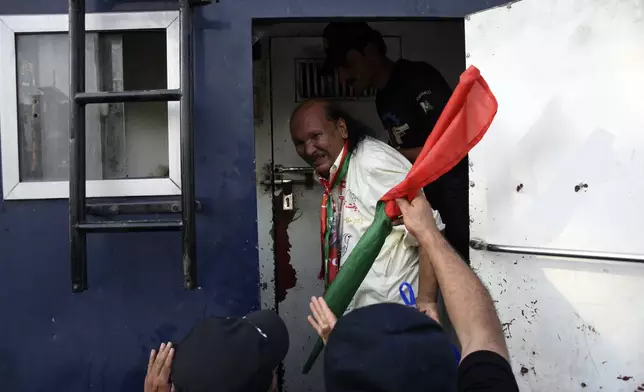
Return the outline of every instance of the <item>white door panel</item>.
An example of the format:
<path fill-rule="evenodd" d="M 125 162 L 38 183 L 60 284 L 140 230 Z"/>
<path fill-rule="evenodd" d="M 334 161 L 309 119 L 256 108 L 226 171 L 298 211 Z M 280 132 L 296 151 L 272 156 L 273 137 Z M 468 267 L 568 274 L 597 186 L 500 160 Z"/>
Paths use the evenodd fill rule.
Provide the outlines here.
<path fill-rule="evenodd" d="M 525 0 L 470 16 L 465 23 L 467 62 L 479 68 L 499 101 L 499 112 L 483 141 L 471 152 L 471 235 L 491 243 L 525 246 L 644 254 L 644 206 L 644 117 L 644 5 L 641 1 L 545 0 Z M 644 379 L 644 300 L 644 265 L 572 260 L 472 252 L 472 263 L 496 300 L 509 344 L 513 367 L 522 391 L 563 391 L 582 390 L 631 391 Z"/>

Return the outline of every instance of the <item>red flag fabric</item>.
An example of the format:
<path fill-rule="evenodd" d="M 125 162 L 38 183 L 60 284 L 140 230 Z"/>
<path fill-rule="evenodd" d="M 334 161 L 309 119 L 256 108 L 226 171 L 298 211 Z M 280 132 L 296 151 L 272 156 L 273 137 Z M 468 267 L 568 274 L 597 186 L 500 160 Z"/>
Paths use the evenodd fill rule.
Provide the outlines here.
<path fill-rule="evenodd" d="M 421 189 L 453 168 L 483 137 L 490 125 L 498 109 L 498 104 L 492 92 L 476 67 L 471 66 L 461 75 L 459 83 L 435 125 L 419 155 L 405 179 L 380 199 L 387 202 L 385 212 L 389 218 L 394 219 L 402 215 L 394 199 L 406 197 L 412 200 Z"/>

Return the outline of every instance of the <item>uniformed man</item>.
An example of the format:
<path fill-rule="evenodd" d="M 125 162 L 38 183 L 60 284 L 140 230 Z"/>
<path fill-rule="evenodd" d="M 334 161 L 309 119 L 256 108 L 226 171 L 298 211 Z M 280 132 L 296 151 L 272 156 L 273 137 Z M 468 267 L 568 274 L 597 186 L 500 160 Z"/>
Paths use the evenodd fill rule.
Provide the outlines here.
<path fill-rule="evenodd" d="M 382 123 L 389 135 L 389 144 L 394 147 L 411 162 L 415 161 L 434 126 L 451 95 L 452 91 L 445 79 L 433 66 L 423 62 L 413 62 L 402 59 L 394 62 L 386 56 L 387 48 L 381 34 L 363 22 L 336 22 L 328 24 L 323 33 L 326 56 L 322 71 L 328 73 L 336 70 L 342 80 L 359 91 L 372 86 L 377 89 L 376 108 Z M 445 236 L 461 257 L 469 263 L 469 212 L 468 165 L 466 157 L 450 171 L 424 189 L 426 197 L 434 208 L 439 211 L 445 225 Z"/>

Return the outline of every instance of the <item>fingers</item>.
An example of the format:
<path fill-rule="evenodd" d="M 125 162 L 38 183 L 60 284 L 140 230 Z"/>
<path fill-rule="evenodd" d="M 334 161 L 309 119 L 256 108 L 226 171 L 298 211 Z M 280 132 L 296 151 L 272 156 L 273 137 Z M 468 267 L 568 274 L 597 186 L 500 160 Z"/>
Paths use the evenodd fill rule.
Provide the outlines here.
<path fill-rule="evenodd" d="M 325 318 L 329 324 L 330 328 L 332 329 L 336 323 L 337 319 L 335 315 L 328 306 L 325 301 L 322 297 L 320 297 L 318 302 L 321 309 Z"/>
<path fill-rule="evenodd" d="M 171 368 L 173 358 L 175 350 L 171 347 L 172 345 L 170 342 L 168 345 L 169 349 L 168 354 L 165 360 L 161 369 L 160 376 L 161 376 L 163 380 L 167 382 L 169 379 Z"/>
<path fill-rule="evenodd" d="M 403 213 L 409 209 L 409 207 L 418 205 L 419 203 L 422 204 L 426 203 L 429 204 L 425 196 L 422 192 L 423 191 L 419 191 L 410 202 L 407 198 L 403 198 L 397 199 L 395 200 L 397 204 Z"/>
<path fill-rule="evenodd" d="M 427 200 L 424 194 L 420 191 L 419 191 L 415 196 L 411 204 L 413 204 L 418 201 L 424 202 L 428 201 Z"/>
<path fill-rule="evenodd" d="M 308 317 L 307 315 L 307 320 L 309 323 L 318 334 L 319 335 L 321 336 L 322 333 L 320 325 L 315 321 L 313 317 L 309 315 Z"/>
<path fill-rule="evenodd" d="M 166 345 L 165 343 L 161 343 L 157 352 L 154 359 L 151 370 L 151 373 L 155 375 L 159 373 L 160 369 L 160 365 L 159 360 L 163 358 L 164 350 Z"/>
<path fill-rule="evenodd" d="M 410 206 L 410 202 L 405 198 L 398 198 L 400 199 L 396 199 L 395 201 L 398 206 L 403 214 L 404 215 L 407 210 Z"/>
<path fill-rule="evenodd" d="M 322 311 L 316 298 L 312 297 L 310 304 L 310 308 L 313 317 L 318 324 L 323 324 L 324 320 L 323 311 Z"/>
<path fill-rule="evenodd" d="M 328 337 L 335 325 L 337 319 L 322 297 L 318 298 L 312 297 L 309 305 L 312 314 L 306 318 L 309 323 L 323 340 L 326 343 Z"/>
<path fill-rule="evenodd" d="M 166 355 L 166 343 L 161 343 L 159 349 L 152 367 L 152 370 L 155 375 L 160 373 L 161 367 Z"/>
<path fill-rule="evenodd" d="M 170 391 L 170 385 L 169 381 L 171 369 L 171 366 L 175 351 L 171 342 L 160 344 L 159 351 L 151 350 L 150 356 L 148 364 L 148 369 L 145 380 L 144 387 L 145 392 L 159 392 Z"/>
<path fill-rule="evenodd" d="M 337 319 L 333 312 L 330 309 L 325 301 L 322 297 L 316 298 L 312 298 L 312 303 L 315 307 L 318 321 L 324 326 L 330 326 L 332 329 Z"/>
<path fill-rule="evenodd" d="M 169 367 L 171 364 L 175 350 L 174 349 L 172 346 L 172 343 L 170 343 L 169 342 L 168 347 L 170 347 L 169 351 L 163 366 L 165 367 Z"/>
<path fill-rule="evenodd" d="M 404 219 L 402 216 L 392 221 L 392 226 L 397 226 L 404 225 Z"/>
<path fill-rule="evenodd" d="M 153 348 L 150 353 L 150 355 L 147 371 L 149 374 L 153 366 L 154 362 L 156 358 L 156 352 Z"/>
<path fill-rule="evenodd" d="M 312 316 L 308 315 L 307 319 L 309 323 L 313 328 L 321 339 L 323 340 L 324 344 L 328 343 L 327 342 L 328 335 L 330 331 L 327 327 L 324 326 L 317 323 Z"/>
<path fill-rule="evenodd" d="M 160 374 L 162 370 L 166 360 L 169 354 L 172 349 L 172 343 L 162 343 L 160 346 L 159 351 L 156 357 L 156 359 L 153 365 L 153 370 L 154 374 Z"/>

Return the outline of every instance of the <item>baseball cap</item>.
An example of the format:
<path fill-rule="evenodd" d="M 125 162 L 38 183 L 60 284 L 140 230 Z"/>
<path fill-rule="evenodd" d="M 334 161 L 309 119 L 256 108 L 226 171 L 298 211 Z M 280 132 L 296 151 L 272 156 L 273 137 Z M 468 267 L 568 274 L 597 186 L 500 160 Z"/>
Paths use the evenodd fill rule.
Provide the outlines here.
<path fill-rule="evenodd" d="M 323 34 L 324 46 L 326 57 L 321 70 L 322 74 L 327 74 L 332 73 L 335 68 L 343 64 L 350 49 L 362 50 L 368 43 L 372 42 L 377 44 L 386 49 L 382 36 L 379 31 L 372 29 L 366 22 L 331 22 L 325 28 Z"/>
<path fill-rule="evenodd" d="M 275 312 L 268 310 L 259 310 L 241 318 L 235 317 L 212 317 L 201 320 L 177 347 L 172 365 L 171 378 L 176 389 L 181 392 L 267 392 L 271 384 L 274 370 L 285 358 L 289 345 L 289 334 L 283 321 Z"/>
<path fill-rule="evenodd" d="M 439 324 L 414 308 L 389 303 L 373 305 L 357 309 L 339 319 L 329 338 L 324 359 L 324 375 L 326 388 L 328 392 L 359 391 L 373 391 L 386 392 L 403 391 L 407 392 L 428 391 L 453 392 L 457 387 L 457 365 L 452 348 L 446 335 Z"/>

